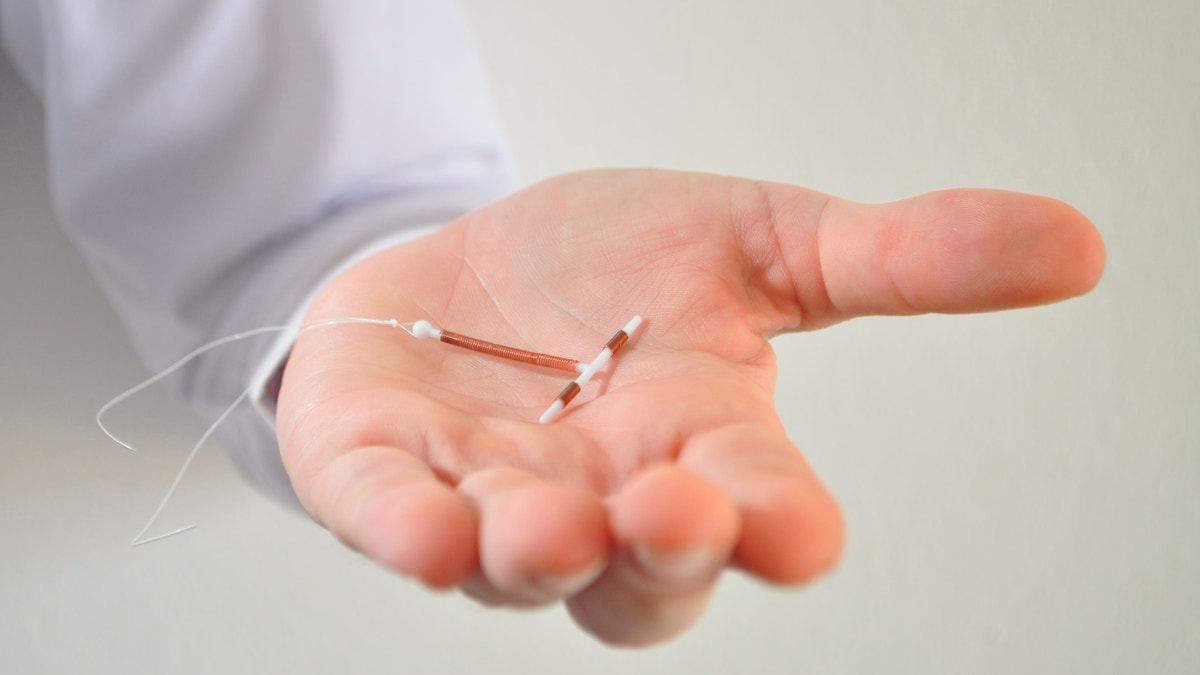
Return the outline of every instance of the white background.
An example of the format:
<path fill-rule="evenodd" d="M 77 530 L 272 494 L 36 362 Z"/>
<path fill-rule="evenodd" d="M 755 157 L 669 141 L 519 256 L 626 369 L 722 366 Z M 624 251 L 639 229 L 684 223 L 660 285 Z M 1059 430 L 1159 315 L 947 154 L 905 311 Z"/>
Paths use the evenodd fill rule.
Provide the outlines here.
<path fill-rule="evenodd" d="M 880 201 L 959 184 L 1047 193 L 1071 203 L 1095 220 L 1109 246 L 1108 272 L 1095 294 L 1057 306 L 984 316 L 862 320 L 817 334 L 781 337 L 778 402 L 790 432 L 844 504 L 850 542 L 838 572 L 806 589 L 784 592 L 729 574 L 703 622 L 681 639 L 649 651 L 610 650 L 577 631 L 560 609 L 525 614 L 484 610 L 455 595 L 433 595 L 347 552 L 322 530 L 271 505 L 244 486 L 217 450 L 205 452 L 163 525 L 201 524 L 198 530 L 149 547 L 127 548 L 199 430 L 186 413 L 152 395 L 115 418 L 146 450 L 134 456 L 103 440 L 90 418 L 102 401 L 144 375 L 111 313 L 53 224 L 44 182 L 39 109 L 5 64 L 0 70 L 0 613 L 0 672 L 7 673 L 569 673 L 1012 673 L 1200 673 L 1200 396 L 1200 5 L 1191 0 L 1148 2 L 794 1 L 465 2 L 526 181 L 590 166 L 641 165 L 712 171 L 795 182 L 863 201 Z"/>

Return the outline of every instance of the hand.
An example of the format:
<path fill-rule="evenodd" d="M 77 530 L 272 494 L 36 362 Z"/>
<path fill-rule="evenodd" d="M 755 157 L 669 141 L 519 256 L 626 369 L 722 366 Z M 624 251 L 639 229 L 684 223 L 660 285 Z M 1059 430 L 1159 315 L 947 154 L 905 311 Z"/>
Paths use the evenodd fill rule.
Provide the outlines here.
<path fill-rule="evenodd" d="M 285 373 L 277 420 L 282 452 L 297 494 L 313 516 L 350 546 L 399 573 L 438 587 L 458 587 L 487 604 L 532 605 L 564 599 L 577 623 L 607 642 L 638 645 L 667 639 L 698 619 L 722 567 L 735 567 L 773 583 L 804 583 L 835 565 L 844 533 L 838 508 L 787 436 L 772 401 L 777 366 L 768 338 L 784 332 L 816 329 L 859 315 L 992 310 L 1051 302 L 1085 292 L 1096 285 L 1104 264 L 1104 249 L 1092 224 L 1070 207 L 1049 199 L 996 191 L 953 190 L 884 205 L 860 205 L 790 186 L 712 176 L 650 171 L 611 171 L 569 175 L 537 185 L 460 219 L 429 237 L 386 251 L 351 268 L 322 291 L 307 320 L 353 316 L 431 322 L 447 329 L 509 345 L 588 360 L 636 313 L 647 322 L 608 368 L 549 426 L 536 420 L 572 375 L 500 360 L 375 325 L 307 331 L 298 341 Z"/>

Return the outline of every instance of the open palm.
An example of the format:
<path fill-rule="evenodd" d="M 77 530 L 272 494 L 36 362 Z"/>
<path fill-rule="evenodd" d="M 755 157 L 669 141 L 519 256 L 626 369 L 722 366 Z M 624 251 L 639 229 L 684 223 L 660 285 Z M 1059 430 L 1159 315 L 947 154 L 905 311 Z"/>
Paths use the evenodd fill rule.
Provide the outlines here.
<path fill-rule="evenodd" d="M 1049 302 L 1087 291 L 1103 268 L 1103 247 L 1088 220 L 1058 201 L 1005 192 L 957 189 L 886 205 L 859 205 L 795 187 L 705 175 L 642 171 L 580 173 L 544 182 L 457 220 L 435 234 L 374 256 L 336 278 L 315 301 L 307 320 L 356 316 L 433 324 L 499 343 L 588 360 L 636 313 L 647 318 L 639 333 L 552 425 L 536 420 L 572 375 L 485 356 L 379 326 L 346 326 L 302 334 L 286 368 L 277 421 L 283 457 L 298 495 L 313 516 L 351 546 L 388 567 L 436 586 L 457 586 L 486 603 L 528 605 L 564 599 L 577 622 L 604 640 L 629 644 L 659 641 L 687 627 L 700 615 L 718 573 L 728 565 L 781 584 L 805 581 L 833 566 L 841 547 L 842 527 L 837 507 L 788 438 L 774 408 L 775 357 L 768 338 L 783 332 L 817 328 L 857 315 L 981 311 Z"/>

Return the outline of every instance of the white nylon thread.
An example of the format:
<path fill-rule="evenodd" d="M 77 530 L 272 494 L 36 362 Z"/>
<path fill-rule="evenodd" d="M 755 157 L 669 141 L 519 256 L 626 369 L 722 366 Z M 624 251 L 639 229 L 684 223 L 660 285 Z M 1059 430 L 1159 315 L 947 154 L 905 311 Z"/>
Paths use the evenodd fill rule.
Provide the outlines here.
<path fill-rule="evenodd" d="M 315 321 L 297 326 L 271 326 L 256 328 L 217 339 L 198 347 L 159 372 L 114 397 L 98 410 L 95 417 L 97 425 L 108 438 L 129 450 L 136 452 L 136 448 L 116 435 L 105 425 L 103 418 L 113 408 L 131 397 L 166 378 L 199 356 L 225 345 L 264 334 L 296 331 L 297 336 L 318 328 L 352 324 L 377 325 L 400 329 L 413 336 L 412 328 L 394 319 L 375 319 L 355 317 L 341 318 Z M 195 523 L 166 533 L 144 538 L 176 491 L 201 448 L 216 430 L 240 404 L 248 398 L 254 388 L 252 384 L 241 392 L 234 400 L 210 425 L 189 452 L 167 491 L 146 523 L 130 542 L 130 546 L 137 546 L 170 537 L 194 528 Z"/>

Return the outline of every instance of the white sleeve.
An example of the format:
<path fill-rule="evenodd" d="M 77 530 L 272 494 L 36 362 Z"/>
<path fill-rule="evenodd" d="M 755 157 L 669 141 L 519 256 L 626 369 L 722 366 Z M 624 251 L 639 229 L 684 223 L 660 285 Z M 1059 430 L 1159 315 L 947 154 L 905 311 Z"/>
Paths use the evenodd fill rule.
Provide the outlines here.
<path fill-rule="evenodd" d="M 503 194 L 510 185 L 509 161 L 477 58 L 458 10 L 451 2 L 424 0 L 298 0 L 289 2 L 120 0 L 96 3 L 73 0 L 0 0 L 0 28 L 13 62 L 44 102 L 52 197 L 58 217 L 124 321 L 149 368 L 159 369 L 198 345 L 220 336 L 286 320 L 332 270 L 383 239 L 389 241 L 446 221 Z M 245 389 L 271 345 L 269 340 L 231 345 L 198 360 L 171 388 L 210 421 Z M 221 433 L 239 468 L 276 496 L 293 499 L 269 423 L 248 404 L 226 423 Z"/>

